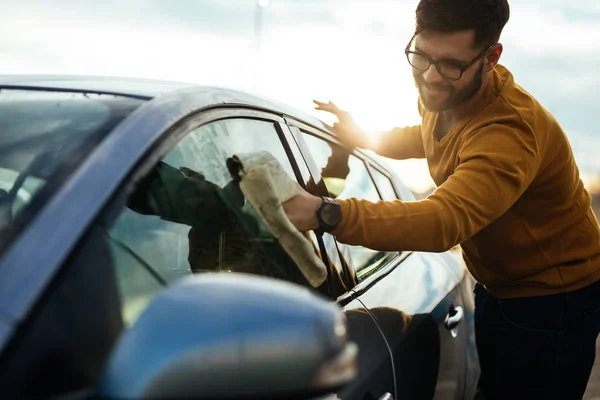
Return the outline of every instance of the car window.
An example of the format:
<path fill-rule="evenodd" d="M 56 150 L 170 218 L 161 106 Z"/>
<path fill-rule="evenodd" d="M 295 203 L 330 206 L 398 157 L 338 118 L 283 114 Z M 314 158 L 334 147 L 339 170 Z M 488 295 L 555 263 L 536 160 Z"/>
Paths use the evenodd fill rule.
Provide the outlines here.
<path fill-rule="evenodd" d="M 123 299 L 121 306 L 122 317 L 124 322 L 128 325 L 134 322 L 137 317 L 148 304 L 152 297 L 167 284 L 163 277 L 149 264 L 139 256 L 126 244 L 118 239 L 114 239 L 114 234 L 109 236 L 107 241 L 109 250 L 114 263 L 117 267 L 115 270 L 116 282 Z M 159 264 L 152 262 L 155 265 Z"/>
<path fill-rule="evenodd" d="M 0 250 L 6 246 L 35 215 L 101 139 L 126 117 L 144 102 L 143 101 L 120 96 L 66 92 L 56 92 L 32 90 L 1 89 L 0 94 Z"/>
<path fill-rule="evenodd" d="M 16 217 L 25 206 L 30 203 L 33 197 L 44 183 L 44 180 L 31 176 L 27 176 L 23 181 L 19 188 L 16 191 L 12 203 L 6 211 L 11 213 L 12 218 Z M 12 170 L 0 167 L 0 193 L 10 192 L 19 178 L 19 172 Z"/>
<path fill-rule="evenodd" d="M 313 245 L 320 254 L 322 259 L 331 267 L 331 275 L 329 276 L 330 286 L 330 295 L 337 297 L 345 293 L 357 284 L 354 275 L 346 261 L 346 259 L 342 257 L 334 237 L 330 234 L 324 233 L 319 237 L 312 231 L 306 232 Z M 291 153 L 297 162 L 298 172 L 307 191 L 314 195 L 319 196 L 323 191 L 318 188 L 312 177 L 309 169 L 304 157 L 301 153 L 296 141 L 295 135 L 290 135 L 288 140 L 295 145 L 290 146 Z M 301 132 L 295 127 L 289 127 L 292 131 Z M 321 250 L 321 243 L 324 245 Z"/>
<path fill-rule="evenodd" d="M 371 168 L 371 173 L 383 200 L 388 201 L 392 201 L 398 199 L 392 183 L 389 178 L 375 168 Z"/>
<path fill-rule="evenodd" d="M 231 177 L 226 160 L 235 155 L 267 150 L 278 160 L 289 175 L 294 176 L 293 169 L 273 124 L 268 122 L 246 119 L 228 119 L 210 123 L 193 130 L 167 154 L 149 174 L 140 181 L 128 201 L 128 207 L 121 212 L 108 233 L 123 299 L 123 314 L 127 323 L 133 322 L 149 300 L 161 287 L 187 275 L 195 273 L 220 272 L 257 274 L 290 281 L 301 285 L 310 286 L 307 280 L 256 213 L 241 191 L 238 182 Z M 317 290 L 325 291 L 326 283 Z"/>
<path fill-rule="evenodd" d="M 304 138 L 317 165 L 321 170 L 321 176 L 331 196 L 343 200 L 351 198 L 363 199 L 373 202 L 381 201 L 381 199 L 365 164 L 361 159 L 345 150 L 339 146 L 303 132 Z M 397 254 L 377 251 L 360 246 L 351 246 L 340 243 L 340 249 L 349 264 L 353 266 L 358 282 L 362 281 L 376 272 L 390 259 Z"/>

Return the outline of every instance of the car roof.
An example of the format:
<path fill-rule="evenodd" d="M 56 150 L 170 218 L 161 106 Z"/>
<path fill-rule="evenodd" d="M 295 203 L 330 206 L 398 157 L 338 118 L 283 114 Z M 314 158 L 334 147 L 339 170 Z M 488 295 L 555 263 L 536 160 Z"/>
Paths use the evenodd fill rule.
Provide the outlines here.
<path fill-rule="evenodd" d="M 331 128 L 315 117 L 272 99 L 266 97 L 248 93 L 236 89 L 179 82 L 119 77 L 68 75 L 0 75 L 0 89 L 32 89 L 66 91 L 74 91 L 90 93 L 111 94 L 131 97 L 148 100 L 184 89 L 197 90 L 199 95 L 203 97 L 204 108 L 226 104 L 243 104 L 253 106 L 257 108 L 277 110 L 289 116 L 303 121 L 321 129 L 329 130 Z"/>
<path fill-rule="evenodd" d="M 316 128 L 333 134 L 332 128 L 315 117 L 276 100 L 263 96 L 247 93 L 240 90 L 222 87 L 179 82 L 123 77 L 72 75 L 42 75 L 0 74 L 0 89 L 18 89 L 62 91 L 72 91 L 89 93 L 110 94 L 135 98 L 148 101 L 161 96 L 175 93 L 179 91 L 186 92 L 193 92 L 202 108 L 208 108 L 226 105 L 241 105 L 254 107 L 258 109 L 283 113 L 283 117 L 289 117 L 303 122 Z M 374 164 L 389 170 L 389 166 L 379 157 L 368 156 Z M 362 150 L 357 151 L 364 154 Z"/>
<path fill-rule="evenodd" d="M 91 92 L 112 93 L 142 98 L 148 100 L 162 94 L 169 93 L 181 89 L 195 87 L 191 84 L 174 82 L 149 80 L 145 79 L 93 76 L 61 75 L 0 75 L 0 86 L 5 87 L 16 87 L 50 89 L 56 89 Z"/>

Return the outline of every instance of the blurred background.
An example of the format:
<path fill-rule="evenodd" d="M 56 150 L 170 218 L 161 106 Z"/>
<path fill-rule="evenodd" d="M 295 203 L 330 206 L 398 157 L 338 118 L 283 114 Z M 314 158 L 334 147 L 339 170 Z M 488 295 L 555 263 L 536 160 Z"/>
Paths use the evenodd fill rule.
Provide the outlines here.
<path fill-rule="evenodd" d="M 366 130 L 378 130 L 418 123 L 417 94 L 403 50 L 413 33 L 416 0 L 155 0 L 102 1 L 23 0 L 0 2 L 0 73 L 106 75 L 171 80 L 230 87 L 266 95 L 313 114 L 330 123 L 331 117 L 313 110 L 312 99 L 331 100 L 352 113 Z M 597 132 L 596 116 L 600 115 L 600 106 L 597 99 L 600 88 L 600 3 L 596 0 L 516 0 L 511 3 L 512 15 L 501 40 L 505 47 L 502 63 L 513 72 L 517 81 L 540 100 L 559 120 L 570 138 L 585 184 L 595 195 L 596 207 L 600 207 L 600 136 Z M 424 161 L 389 162 L 415 193 L 425 196 L 434 188 Z"/>

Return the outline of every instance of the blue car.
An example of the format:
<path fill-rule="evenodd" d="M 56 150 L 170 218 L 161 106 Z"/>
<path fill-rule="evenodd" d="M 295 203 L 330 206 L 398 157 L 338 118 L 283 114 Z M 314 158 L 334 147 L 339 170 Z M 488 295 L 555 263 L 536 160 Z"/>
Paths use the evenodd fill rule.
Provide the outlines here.
<path fill-rule="evenodd" d="M 340 198 L 416 201 L 411 192 L 382 160 L 360 150 L 346 148 L 325 123 L 278 102 L 233 90 L 178 83 L 116 78 L 0 75 L 0 392 L 3 398 L 182 398 L 473 399 L 479 374 L 474 337 L 472 281 L 457 253 L 382 252 L 340 243 L 330 234 L 304 233 L 314 252 L 326 268 L 326 279 L 317 284 L 307 278 L 248 203 L 233 172 L 231 160 L 237 155 L 268 151 L 301 186 L 316 194 Z"/>

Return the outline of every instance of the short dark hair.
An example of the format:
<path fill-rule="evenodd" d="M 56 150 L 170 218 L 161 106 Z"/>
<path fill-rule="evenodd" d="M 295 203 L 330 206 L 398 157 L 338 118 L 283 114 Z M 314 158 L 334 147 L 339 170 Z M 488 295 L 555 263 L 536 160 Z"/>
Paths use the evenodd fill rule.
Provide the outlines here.
<path fill-rule="evenodd" d="M 475 47 L 482 48 L 491 45 L 499 41 L 500 35 L 510 16 L 510 8 L 507 0 L 420 0 L 416 10 L 416 28 L 417 32 L 428 30 L 447 32 L 475 29 Z"/>

